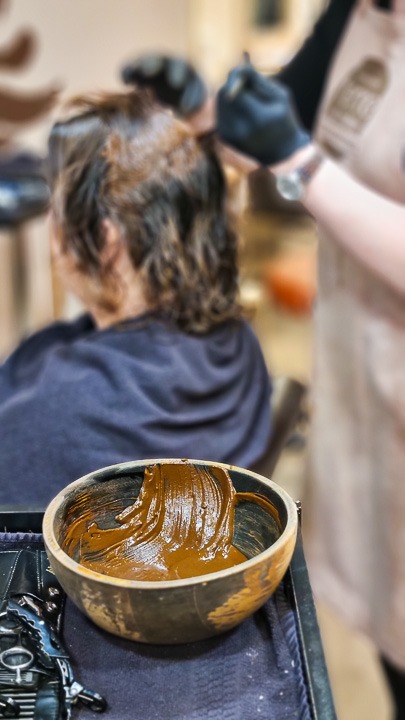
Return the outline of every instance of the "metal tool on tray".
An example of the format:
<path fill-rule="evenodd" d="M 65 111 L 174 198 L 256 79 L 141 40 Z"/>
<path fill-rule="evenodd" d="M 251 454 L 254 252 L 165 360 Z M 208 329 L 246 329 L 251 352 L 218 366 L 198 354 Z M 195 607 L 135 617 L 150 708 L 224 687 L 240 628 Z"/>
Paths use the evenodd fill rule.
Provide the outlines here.
<path fill-rule="evenodd" d="M 80 703 L 94 712 L 103 712 L 106 708 L 106 702 L 101 695 L 85 688 L 75 679 L 69 656 L 53 626 L 44 618 L 40 600 L 29 595 L 20 594 L 8 599 L 4 610 L 0 616 L 0 637 L 1 641 L 0 664 L 0 718 L 35 717 L 38 692 L 45 689 L 49 698 L 59 705 L 57 719 L 70 720 L 74 704 Z"/>
<path fill-rule="evenodd" d="M 85 688 L 79 683 L 75 679 L 69 656 L 51 625 L 43 617 L 40 605 L 35 603 L 31 597 L 23 595 L 17 601 L 10 599 L 7 606 L 7 614 L 10 619 L 16 619 L 21 625 L 23 634 L 27 635 L 33 646 L 34 653 L 21 646 L 14 646 L 0 655 L 0 664 L 5 653 L 9 653 L 9 658 L 20 653 L 22 658 L 25 652 L 26 660 L 13 666 L 10 662 L 8 668 L 16 672 L 16 684 L 22 687 L 23 681 L 21 671 L 32 667 L 35 660 L 39 667 L 35 672 L 41 672 L 41 665 L 44 671 L 57 670 L 64 694 L 64 718 L 70 720 L 72 712 L 72 706 L 79 701 L 94 712 L 103 712 L 106 708 L 106 702 L 101 695 Z"/>

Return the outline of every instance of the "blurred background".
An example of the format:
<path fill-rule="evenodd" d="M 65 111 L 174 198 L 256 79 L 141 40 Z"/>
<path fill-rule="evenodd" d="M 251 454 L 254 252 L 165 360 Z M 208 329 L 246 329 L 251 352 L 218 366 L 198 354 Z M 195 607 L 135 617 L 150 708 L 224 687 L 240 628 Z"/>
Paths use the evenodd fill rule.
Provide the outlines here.
<path fill-rule="evenodd" d="M 145 51 L 159 50 L 189 57 L 213 89 L 223 81 L 230 67 L 239 61 L 243 50 L 249 50 L 253 63 L 266 73 L 274 72 L 288 61 L 308 33 L 325 5 L 324 0 L 127 0 L 57 0 L 0 0 L 0 165 L 9 168 L 13 158 L 19 158 L 20 166 L 34 172 L 45 153 L 47 133 L 65 98 L 82 92 L 123 87 L 118 76 L 124 63 Z M 267 173 L 259 171 L 249 180 L 248 207 L 243 217 L 241 261 L 241 298 L 260 340 L 271 374 L 291 376 L 311 386 L 311 312 L 316 292 L 315 272 L 316 238 L 312 221 L 297 205 L 280 202 Z M 23 336 L 60 317 L 70 317 L 81 310 L 61 290 L 50 263 L 46 214 L 38 213 L 33 217 L 15 223 L 3 218 L 0 230 L 0 356 L 4 357 Z M 372 650 L 365 639 L 352 633 L 325 608 L 318 605 L 319 620 L 339 719 L 344 720 L 390 720 L 390 710 L 384 684 Z M 304 422 L 297 438 L 284 453 L 273 478 L 297 498 L 304 498 L 309 481 L 306 471 L 306 426 Z"/>

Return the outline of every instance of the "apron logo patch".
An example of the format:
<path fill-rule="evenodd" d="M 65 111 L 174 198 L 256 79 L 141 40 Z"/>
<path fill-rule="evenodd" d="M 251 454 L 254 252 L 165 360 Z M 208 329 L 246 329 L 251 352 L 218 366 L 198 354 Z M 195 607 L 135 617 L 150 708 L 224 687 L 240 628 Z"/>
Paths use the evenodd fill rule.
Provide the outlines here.
<path fill-rule="evenodd" d="M 341 158 L 346 155 L 370 119 L 388 84 L 389 75 L 386 67 L 380 59 L 374 58 L 367 58 L 351 71 L 336 90 L 326 108 L 324 120 L 321 124 L 320 131 L 320 142 L 332 156 Z"/>

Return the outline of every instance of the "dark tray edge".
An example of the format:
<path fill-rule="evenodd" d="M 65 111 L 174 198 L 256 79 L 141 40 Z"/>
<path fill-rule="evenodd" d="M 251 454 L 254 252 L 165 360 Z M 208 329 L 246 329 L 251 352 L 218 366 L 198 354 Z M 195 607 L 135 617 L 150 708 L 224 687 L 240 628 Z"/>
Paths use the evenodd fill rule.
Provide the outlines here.
<path fill-rule="evenodd" d="M 291 596 L 292 605 L 296 609 L 298 632 L 302 654 L 302 664 L 306 675 L 310 706 L 315 720 L 337 720 L 332 693 L 321 638 L 313 595 L 311 587 L 304 553 L 301 529 L 299 524 L 295 550 L 286 577 L 286 584 Z M 301 515 L 300 503 L 297 503 L 299 515 Z"/>

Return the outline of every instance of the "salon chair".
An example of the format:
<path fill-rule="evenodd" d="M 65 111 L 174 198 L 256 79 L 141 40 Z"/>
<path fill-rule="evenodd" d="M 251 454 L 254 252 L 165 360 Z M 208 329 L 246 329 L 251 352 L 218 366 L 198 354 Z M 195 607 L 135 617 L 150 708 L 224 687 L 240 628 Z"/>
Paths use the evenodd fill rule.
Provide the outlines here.
<path fill-rule="evenodd" d="M 275 467 L 286 445 L 292 441 L 294 430 L 298 422 L 305 417 L 305 399 L 307 395 L 307 387 L 297 380 L 286 376 L 278 376 L 273 381 L 273 390 L 271 404 L 272 428 L 267 448 L 261 459 L 250 469 L 266 477 L 271 478 Z"/>

